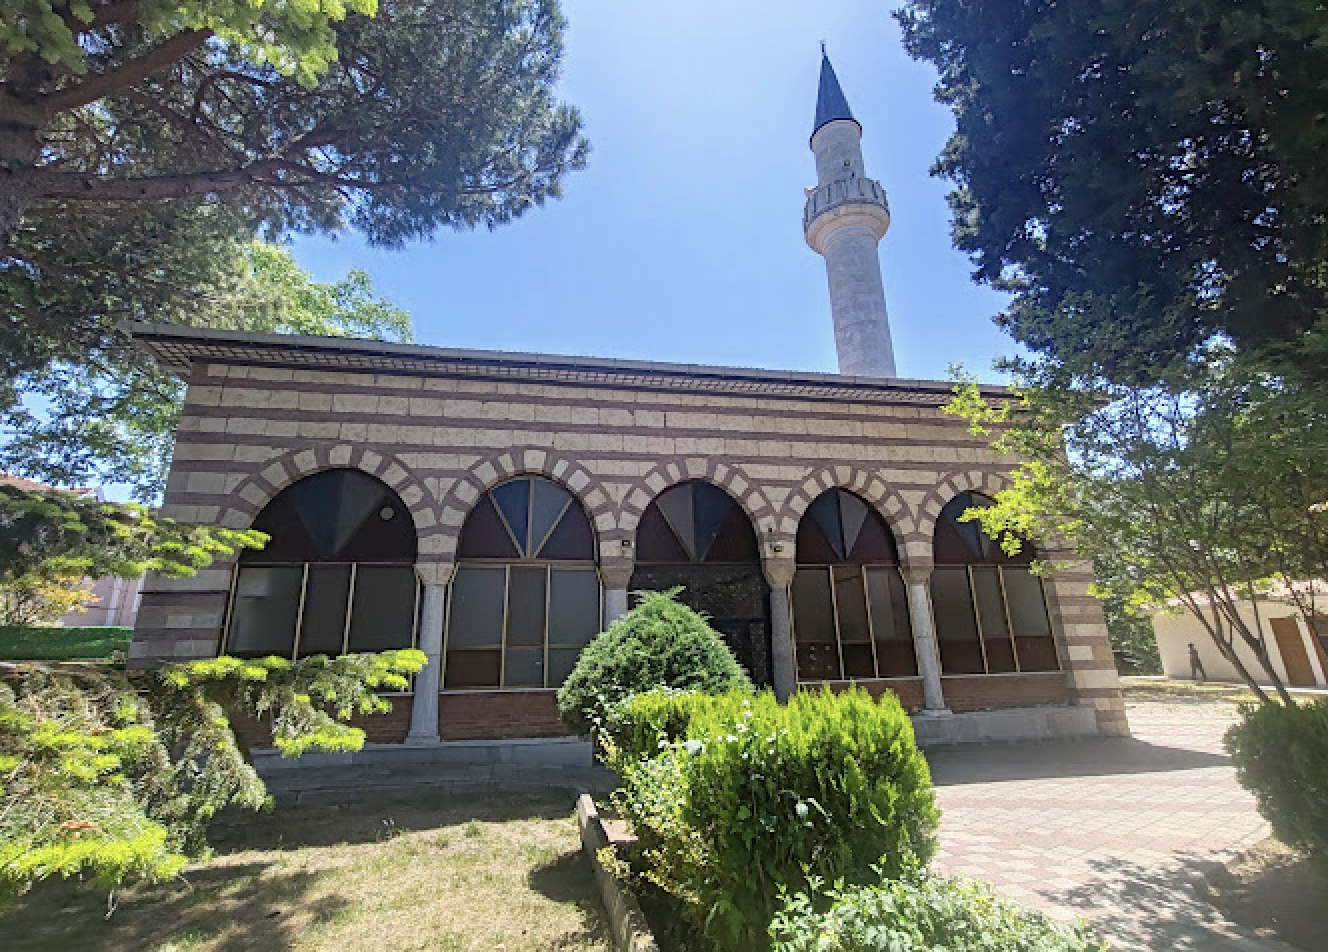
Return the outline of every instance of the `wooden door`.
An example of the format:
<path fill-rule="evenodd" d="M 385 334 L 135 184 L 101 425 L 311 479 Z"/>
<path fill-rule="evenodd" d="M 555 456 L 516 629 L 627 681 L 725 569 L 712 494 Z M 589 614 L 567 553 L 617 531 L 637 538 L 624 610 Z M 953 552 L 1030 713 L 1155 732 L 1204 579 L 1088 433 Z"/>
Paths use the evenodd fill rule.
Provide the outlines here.
<path fill-rule="evenodd" d="M 1315 686 L 1315 680 L 1312 666 L 1305 648 L 1304 640 L 1296 618 L 1290 617 L 1269 619 L 1287 673 L 1288 683 L 1293 686 Z"/>

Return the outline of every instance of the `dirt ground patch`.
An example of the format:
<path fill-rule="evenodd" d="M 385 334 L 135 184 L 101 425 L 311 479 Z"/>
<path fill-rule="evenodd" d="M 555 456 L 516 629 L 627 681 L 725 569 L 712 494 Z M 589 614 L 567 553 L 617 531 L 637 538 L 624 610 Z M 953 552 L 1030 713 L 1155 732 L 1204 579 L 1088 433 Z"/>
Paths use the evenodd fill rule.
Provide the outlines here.
<path fill-rule="evenodd" d="M 406 952 L 491 952 L 610 952 L 590 867 L 582 853 L 570 797 L 551 795 L 381 799 L 337 807 L 306 807 L 232 818 L 215 832 L 216 859 L 191 867 L 180 881 L 130 889 L 116 896 L 114 914 L 108 919 L 106 891 L 61 883 L 39 886 L 0 922 L 6 952 L 108 952 L 133 949 L 137 952 Z"/>
<path fill-rule="evenodd" d="M 1323 913 L 1328 897 L 1328 882 L 1303 854 L 1271 838 L 1237 856 L 1235 860 L 1209 875 L 1207 889 L 1210 901 L 1228 918 L 1264 937 L 1275 938 L 1306 952 L 1318 952 L 1328 948 L 1328 922 Z"/>

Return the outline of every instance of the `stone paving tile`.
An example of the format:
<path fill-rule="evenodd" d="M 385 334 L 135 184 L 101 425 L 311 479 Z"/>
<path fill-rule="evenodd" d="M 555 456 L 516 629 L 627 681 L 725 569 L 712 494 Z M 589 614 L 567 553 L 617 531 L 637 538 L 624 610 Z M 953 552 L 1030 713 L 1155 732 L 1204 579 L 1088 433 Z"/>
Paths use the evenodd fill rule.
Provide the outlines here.
<path fill-rule="evenodd" d="M 1251 797 L 1240 787 L 1220 741 L 1236 712 L 1227 704 L 1167 704 L 1147 702 L 1130 705 L 1132 739 L 954 748 L 928 751 L 942 814 L 938 868 L 991 882 L 1000 893 L 1060 918 L 1085 917 L 1118 949 L 1210 952 L 1289 952 L 1288 946 L 1254 937 L 1221 917 L 1194 889 L 1206 864 L 1219 863 L 1269 835 Z"/>

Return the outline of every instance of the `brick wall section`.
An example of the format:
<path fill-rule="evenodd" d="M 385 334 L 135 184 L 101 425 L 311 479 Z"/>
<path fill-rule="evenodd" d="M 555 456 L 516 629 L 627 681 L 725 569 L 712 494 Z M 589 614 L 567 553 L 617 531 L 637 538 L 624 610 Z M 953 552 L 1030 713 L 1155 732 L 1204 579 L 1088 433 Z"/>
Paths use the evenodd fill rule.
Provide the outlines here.
<path fill-rule="evenodd" d="M 558 481 L 578 497 L 592 518 L 604 566 L 621 561 L 645 507 L 661 490 L 690 478 L 705 479 L 727 490 L 753 519 L 766 561 L 791 561 L 798 520 L 818 493 L 836 486 L 856 491 L 876 507 L 894 531 L 905 563 L 928 562 L 934 521 L 944 503 L 962 490 L 995 491 L 1008 464 L 942 410 L 935 392 L 899 393 L 867 399 L 682 391 L 636 383 L 478 379 L 444 372 L 417 375 L 194 362 L 162 511 L 170 517 L 246 528 L 269 499 L 302 476 L 333 467 L 355 467 L 378 477 L 396 489 L 412 515 L 420 541 L 420 560 L 451 562 L 467 511 L 485 490 L 517 473 L 536 473 Z M 216 654 L 227 605 L 231 566 L 222 564 L 187 580 L 149 579 L 130 655 L 134 665 Z M 1081 569 L 1053 578 L 1047 588 L 1073 701 L 1095 706 L 1103 730 L 1124 730 L 1123 711 L 1100 610 L 1087 596 L 1087 578 Z"/>
<path fill-rule="evenodd" d="M 950 710 L 959 712 L 1018 707 L 1067 704 L 1072 696 L 1065 675 L 1059 672 L 1047 672 L 1015 675 L 983 676 L 951 676 L 942 678 L 944 696 Z M 854 682 L 874 697 L 890 692 L 896 695 L 905 711 L 915 713 L 923 708 L 922 684 L 920 678 L 901 678 Z M 802 683 L 801 690 L 818 690 L 823 683 L 835 690 L 843 690 L 850 682 L 830 682 Z"/>
<path fill-rule="evenodd" d="M 467 740 L 566 736 L 568 732 L 559 719 L 555 690 L 521 690 L 498 692 L 467 692 L 445 693 L 440 696 L 439 733 L 443 740 Z"/>

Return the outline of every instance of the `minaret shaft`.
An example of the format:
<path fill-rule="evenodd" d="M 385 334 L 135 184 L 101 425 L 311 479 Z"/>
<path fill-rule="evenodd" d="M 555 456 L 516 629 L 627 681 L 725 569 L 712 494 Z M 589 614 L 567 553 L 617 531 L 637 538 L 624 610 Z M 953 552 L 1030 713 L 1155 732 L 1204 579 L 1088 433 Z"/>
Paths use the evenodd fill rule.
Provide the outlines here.
<path fill-rule="evenodd" d="M 877 246 L 889 226 L 890 216 L 885 194 L 879 183 L 866 176 L 860 143 L 861 127 L 852 117 L 828 60 L 823 59 L 816 125 L 810 144 L 816 160 L 818 187 L 809 191 L 803 220 L 808 245 L 825 258 L 840 374 L 889 378 L 897 376 Z"/>

